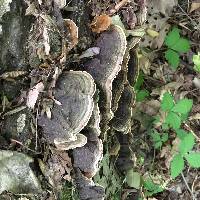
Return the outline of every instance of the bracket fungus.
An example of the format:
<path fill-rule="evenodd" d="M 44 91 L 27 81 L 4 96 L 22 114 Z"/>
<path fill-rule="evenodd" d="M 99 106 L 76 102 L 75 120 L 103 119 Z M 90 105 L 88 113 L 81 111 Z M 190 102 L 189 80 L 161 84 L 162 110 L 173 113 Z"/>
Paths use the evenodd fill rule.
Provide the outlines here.
<path fill-rule="evenodd" d="M 73 165 L 75 168 L 79 168 L 82 172 L 84 172 L 86 177 L 90 178 L 94 176 L 98 170 L 98 165 L 103 156 L 103 145 L 101 140 L 99 139 L 96 141 L 88 141 L 86 145 L 82 147 L 74 149 L 73 152 L 74 163 Z"/>
<path fill-rule="evenodd" d="M 87 141 L 87 137 L 79 133 L 87 124 L 92 114 L 93 109 L 94 105 L 93 100 L 93 96 L 95 92 L 95 85 L 92 77 L 87 72 L 79 71 L 69 71 L 64 73 L 59 77 L 54 93 L 55 99 L 59 101 L 61 105 L 56 104 L 52 110 L 52 119 L 48 119 L 47 117 L 43 116 L 39 117 L 38 123 L 43 129 L 45 136 L 50 143 L 54 143 L 59 150 L 65 150 L 72 149 L 78 147 L 84 146 Z"/>
<path fill-rule="evenodd" d="M 125 51 L 126 47 L 126 37 L 123 30 L 118 26 L 111 26 L 110 30 L 107 31 L 101 34 L 99 38 L 98 38 L 95 46 L 100 48 L 100 53 L 94 58 L 90 61 L 85 64 L 86 69 L 92 76 L 97 84 L 97 85 L 103 92 L 102 96 L 105 96 L 104 102 L 99 106 L 103 107 L 101 110 L 104 119 L 108 121 L 111 117 L 111 113 L 112 85 L 113 80 L 121 69 L 121 65 Z"/>
<path fill-rule="evenodd" d="M 82 174 L 78 168 L 76 171 L 75 183 L 79 192 L 79 194 L 80 200 L 103 200 L 105 196 L 105 190 L 102 186 L 98 185 L 94 185 L 96 184 L 90 179 L 89 179 Z"/>
<path fill-rule="evenodd" d="M 124 87 L 124 91 L 122 93 L 121 97 L 119 101 L 119 105 L 117 110 L 115 113 L 114 117 L 111 121 L 112 127 L 116 130 L 120 132 L 127 133 L 130 131 L 131 125 L 132 109 L 134 101 L 134 94 L 133 90 L 131 86 L 128 85 Z"/>

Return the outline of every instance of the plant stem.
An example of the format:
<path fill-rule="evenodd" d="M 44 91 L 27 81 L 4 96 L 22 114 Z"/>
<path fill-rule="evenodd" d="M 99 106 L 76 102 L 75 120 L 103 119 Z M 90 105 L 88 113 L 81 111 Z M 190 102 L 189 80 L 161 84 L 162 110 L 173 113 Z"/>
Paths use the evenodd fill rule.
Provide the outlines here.
<path fill-rule="evenodd" d="M 181 171 L 181 175 L 187 188 L 191 195 L 193 200 L 197 200 L 194 195 L 187 182 L 182 172 Z"/>

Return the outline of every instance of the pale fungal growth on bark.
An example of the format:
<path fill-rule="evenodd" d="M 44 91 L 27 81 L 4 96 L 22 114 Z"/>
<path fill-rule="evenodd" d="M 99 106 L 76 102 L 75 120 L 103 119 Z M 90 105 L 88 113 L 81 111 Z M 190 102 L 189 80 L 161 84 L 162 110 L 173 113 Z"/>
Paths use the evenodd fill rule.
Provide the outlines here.
<path fill-rule="evenodd" d="M 20 117 L 17 118 L 17 133 L 19 133 L 23 132 L 24 128 L 26 125 L 26 118 L 27 118 L 26 114 L 22 114 L 18 116 Z"/>
<path fill-rule="evenodd" d="M 24 154 L 12 151 L 8 151 L 2 150 L 0 152 L 0 194 L 5 191 L 13 192 L 14 193 L 19 194 L 28 193 L 32 194 L 41 192 L 41 186 L 39 181 L 30 167 L 30 163 L 33 163 L 33 159 L 30 157 Z"/>
<path fill-rule="evenodd" d="M 87 142 L 87 137 L 82 134 L 76 134 L 73 138 L 68 141 L 63 141 L 59 139 L 55 139 L 54 142 L 54 143 L 57 148 L 57 149 L 61 150 L 65 150 L 72 149 L 79 147 L 83 147 Z"/>
<path fill-rule="evenodd" d="M 58 80 L 55 91 L 54 97 L 62 104 L 60 105 L 55 104 L 52 110 L 52 119 L 48 119 L 47 117 L 43 116 L 39 117 L 38 124 L 43 127 L 44 134 L 48 141 L 55 144 L 57 148 L 62 150 L 66 150 L 82 146 L 86 144 L 87 138 L 83 135 L 79 134 L 82 129 L 86 126 L 92 114 L 93 109 L 94 105 L 93 101 L 93 97 L 95 90 L 95 85 L 92 77 L 87 72 L 79 71 L 71 71 L 63 73 Z"/>

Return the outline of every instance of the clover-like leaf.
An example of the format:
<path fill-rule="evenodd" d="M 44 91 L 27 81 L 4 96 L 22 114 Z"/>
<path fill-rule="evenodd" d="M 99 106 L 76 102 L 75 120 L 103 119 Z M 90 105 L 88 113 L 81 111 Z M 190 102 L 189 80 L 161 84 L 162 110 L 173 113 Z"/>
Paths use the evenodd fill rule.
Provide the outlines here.
<path fill-rule="evenodd" d="M 151 179 L 146 179 L 148 180 L 144 180 L 144 187 L 146 191 L 145 194 L 145 196 L 153 196 L 151 195 L 156 194 L 163 191 L 163 188 L 159 186 L 161 185 L 159 185 L 154 183 Z"/>
<path fill-rule="evenodd" d="M 184 168 L 184 161 L 183 157 L 179 154 L 176 154 L 173 158 L 171 162 L 170 169 L 171 173 L 171 177 L 174 178 L 175 178 L 181 173 Z"/>
<path fill-rule="evenodd" d="M 165 123 L 169 124 L 172 128 L 177 129 L 179 129 L 181 124 L 181 120 L 180 116 L 173 112 L 169 112 L 165 120 Z"/>
<path fill-rule="evenodd" d="M 174 106 L 174 102 L 173 97 L 170 93 L 166 92 L 163 96 L 161 103 L 161 108 L 163 111 L 167 111 L 172 110 L 170 109 Z"/>
<path fill-rule="evenodd" d="M 163 133 L 161 138 L 162 142 L 166 142 L 168 139 L 168 133 Z"/>
<path fill-rule="evenodd" d="M 195 143 L 195 139 L 192 133 L 188 134 L 181 140 L 179 147 L 179 150 L 182 155 L 183 155 L 193 149 L 193 147 Z"/>
<path fill-rule="evenodd" d="M 185 53 L 189 51 L 190 47 L 190 45 L 189 40 L 182 38 L 181 38 L 170 48 L 180 53 Z"/>
<path fill-rule="evenodd" d="M 184 137 L 188 135 L 188 134 L 185 130 L 181 129 L 177 129 L 176 132 L 176 133 L 179 139 L 180 138 L 182 141 Z"/>
<path fill-rule="evenodd" d="M 172 31 L 171 30 L 165 38 L 165 45 L 166 45 L 170 48 L 175 45 L 178 39 L 179 41 L 180 37 L 180 30 L 177 28 L 173 28 Z"/>
<path fill-rule="evenodd" d="M 179 65 L 180 61 L 179 54 L 173 50 L 169 49 L 165 52 L 165 57 L 167 61 L 168 61 L 172 69 L 177 69 L 177 68 Z"/>
<path fill-rule="evenodd" d="M 200 152 L 189 152 L 191 153 L 187 154 L 184 156 L 190 165 L 191 166 L 197 168 L 199 168 L 200 166 Z"/>
<path fill-rule="evenodd" d="M 182 99 L 179 101 L 177 103 L 172 109 L 172 111 L 183 114 L 187 114 L 191 109 L 193 104 L 193 101 L 190 99 L 185 99 L 187 98 L 183 99 Z"/>

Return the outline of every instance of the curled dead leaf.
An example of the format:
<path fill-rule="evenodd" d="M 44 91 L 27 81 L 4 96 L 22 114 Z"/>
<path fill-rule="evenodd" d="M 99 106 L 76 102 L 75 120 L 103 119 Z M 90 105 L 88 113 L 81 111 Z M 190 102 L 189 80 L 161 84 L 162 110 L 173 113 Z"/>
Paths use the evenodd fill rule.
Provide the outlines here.
<path fill-rule="evenodd" d="M 70 37 L 68 42 L 70 42 L 67 44 L 68 50 L 70 50 L 76 46 L 78 42 L 78 28 L 74 22 L 72 20 L 68 19 L 64 19 L 64 24 L 67 28 L 69 31 L 69 36 L 70 34 L 69 38 Z"/>
<path fill-rule="evenodd" d="M 33 109 L 38 98 L 40 91 L 41 93 L 44 89 L 44 84 L 41 82 L 40 82 L 37 84 L 32 88 L 30 90 L 28 93 L 26 105 L 30 108 Z"/>
<path fill-rule="evenodd" d="M 152 37 L 153 38 L 157 37 L 158 35 L 159 37 L 159 33 L 156 31 L 152 29 L 148 28 L 146 31 L 148 35 Z"/>
<path fill-rule="evenodd" d="M 18 70 L 14 71 L 6 72 L 1 75 L 0 74 L 0 78 L 4 79 L 11 78 L 17 78 L 17 77 L 25 75 L 27 72 L 25 71 Z"/>
<path fill-rule="evenodd" d="M 108 15 L 104 14 L 103 15 L 97 16 L 95 17 L 90 25 L 91 28 L 93 32 L 98 33 L 99 33 L 108 29 L 111 24 L 111 19 Z"/>

